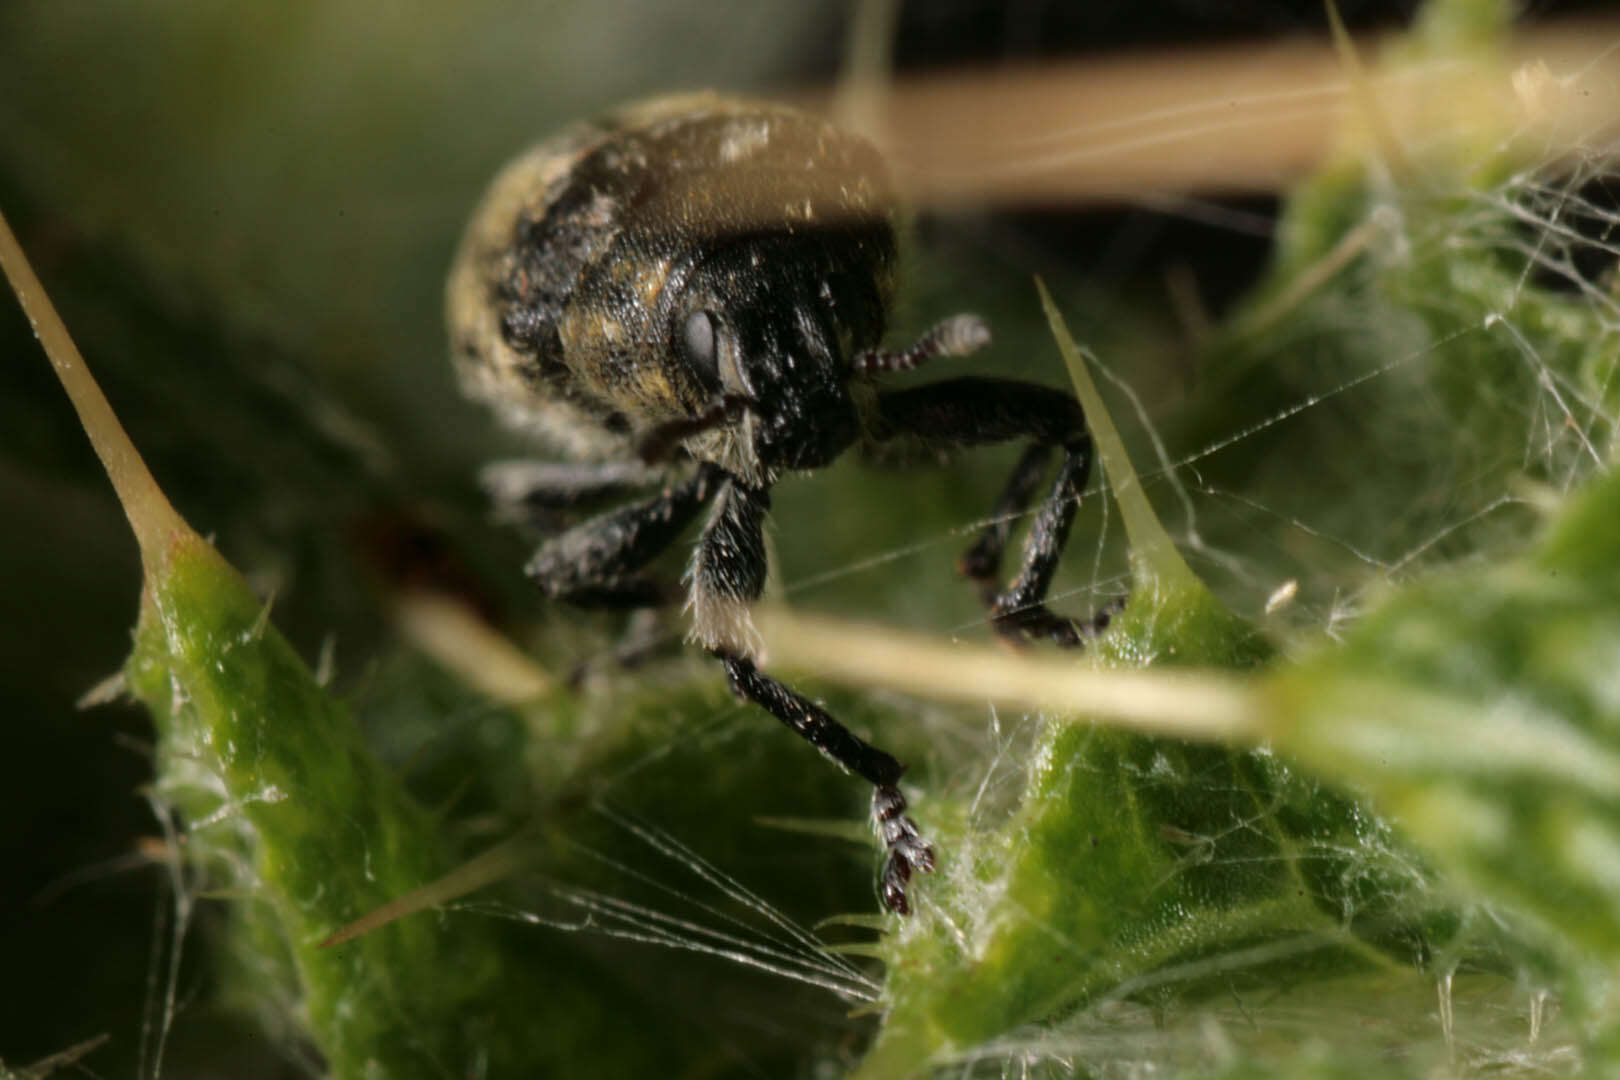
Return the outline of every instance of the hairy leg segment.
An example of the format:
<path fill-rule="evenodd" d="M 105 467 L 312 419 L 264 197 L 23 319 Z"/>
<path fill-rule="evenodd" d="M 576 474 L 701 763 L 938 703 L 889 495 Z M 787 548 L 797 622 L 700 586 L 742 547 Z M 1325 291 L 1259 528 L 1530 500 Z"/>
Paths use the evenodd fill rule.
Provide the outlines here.
<path fill-rule="evenodd" d="M 874 821 L 885 847 L 886 857 L 880 880 L 880 895 L 885 906 L 901 915 L 911 912 L 906 887 L 914 871 L 931 871 L 935 866 L 934 853 L 906 812 L 908 805 L 897 785 L 904 768 L 894 757 L 857 737 L 819 706 L 760 672 L 748 658 L 718 654 L 724 663 L 729 685 L 738 697 L 760 705 L 832 760 L 874 784 L 872 810 Z"/>
<path fill-rule="evenodd" d="M 635 575 L 676 540 L 723 483 L 723 472 L 705 464 L 688 478 L 646 498 L 591 519 L 556 536 L 540 547 L 525 569 L 548 596 L 581 606 L 626 608 L 656 606 L 674 598 L 673 588 Z"/>
<path fill-rule="evenodd" d="M 906 813 L 907 803 L 897 784 L 904 768 L 895 758 L 854 735 L 824 709 L 758 670 L 754 659 L 759 647 L 746 611 L 763 589 L 767 570 L 762 528 L 769 505 L 768 492 L 747 487 L 733 478 L 717 498 L 715 509 L 701 538 L 690 571 L 694 639 L 724 663 L 730 687 L 739 698 L 761 706 L 830 759 L 873 784 L 873 820 L 884 844 L 886 855 L 879 885 L 883 905 L 903 915 L 911 910 L 905 887 L 914 872 L 932 870 L 935 854 Z"/>

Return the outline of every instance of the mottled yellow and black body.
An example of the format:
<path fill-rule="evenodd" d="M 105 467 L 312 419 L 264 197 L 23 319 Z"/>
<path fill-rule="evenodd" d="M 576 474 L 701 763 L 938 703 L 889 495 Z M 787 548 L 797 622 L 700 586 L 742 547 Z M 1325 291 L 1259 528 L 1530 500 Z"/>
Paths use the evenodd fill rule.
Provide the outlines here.
<path fill-rule="evenodd" d="M 702 95 L 636 106 L 543 143 L 500 173 L 468 231 L 452 272 L 449 307 L 453 351 L 466 389 L 575 457 L 612 458 L 632 455 L 634 433 L 662 422 L 698 417 L 724 394 L 777 402 L 776 410 L 746 413 L 687 439 L 686 452 L 756 483 L 769 484 L 781 469 L 823 465 L 856 438 L 857 426 L 848 387 L 850 358 L 879 344 L 894 289 L 896 253 L 892 192 L 882 160 L 871 145 L 797 110 Z M 682 353 L 682 331 L 693 312 L 712 313 L 717 349 L 712 372 Z M 814 414 L 818 433 L 807 445 L 799 418 Z M 768 438 L 770 425 L 793 430 L 793 439 Z"/>
<path fill-rule="evenodd" d="M 1106 622 L 1106 611 L 1086 625 L 1049 613 L 1043 602 L 1089 472 L 1092 448 L 1078 404 L 1067 394 L 1010 380 L 964 377 L 901 390 L 883 390 L 881 377 L 940 356 L 964 356 L 988 342 L 988 330 L 972 315 L 947 320 L 907 350 L 879 351 L 897 275 L 895 210 L 888 172 L 872 145 L 809 114 L 781 106 L 699 95 L 649 102 L 566 132 L 520 157 L 497 177 L 464 235 L 449 281 L 448 310 L 453 358 L 466 391 L 540 437 L 569 462 L 507 465 L 491 478 L 498 497 L 513 506 L 548 511 L 575 506 L 584 496 L 655 483 L 660 491 L 549 538 L 527 568 L 549 595 L 580 604 L 650 605 L 669 595 L 640 572 L 708 506 L 712 509 L 687 569 L 692 640 L 723 661 L 733 691 L 765 708 L 832 759 L 874 784 L 873 816 L 887 853 L 880 892 L 888 908 L 908 911 L 906 884 L 914 871 L 932 869 L 934 854 L 906 813 L 897 760 L 847 731 L 824 710 L 758 670 L 761 649 L 748 612 L 767 576 L 763 534 L 771 487 L 785 472 L 825 466 L 857 440 L 919 442 L 942 449 L 1026 437 L 1032 439 L 983 534 L 957 565 L 982 586 L 997 629 L 1013 637 L 1044 637 L 1072 646 Z M 1012 524 L 1030 500 L 1055 451 L 1063 454 L 1057 477 L 1031 525 L 1020 573 L 1004 590 L 994 587 Z"/>

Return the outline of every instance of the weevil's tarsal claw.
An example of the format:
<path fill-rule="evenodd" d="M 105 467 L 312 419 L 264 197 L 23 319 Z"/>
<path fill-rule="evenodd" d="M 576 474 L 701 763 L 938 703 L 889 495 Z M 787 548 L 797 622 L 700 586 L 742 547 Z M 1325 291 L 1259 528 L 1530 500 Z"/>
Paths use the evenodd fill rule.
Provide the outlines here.
<path fill-rule="evenodd" d="M 874 822 L 885 845 L 887 856 L 881 877 L 880 886 L 882 903 L 890 910 L 902 915 L 911 914 L 907 886 L 914 871 L 929 872 L 935 868 L 935 856 L 931 845 L 922 838 L 914 822 L 906 815 L 907 803 L 899 789 L 891 785 L 880 785 L 874 789 L 873 804 Z"/>
<path fill-rule="evenodd" d="M 882 903 L 887 909 L 903 916 L 911 914 L 906 888 L 911 872 L 909 865 L 891 857 L 885 866 L 882 877 L 881 890 Z"/>

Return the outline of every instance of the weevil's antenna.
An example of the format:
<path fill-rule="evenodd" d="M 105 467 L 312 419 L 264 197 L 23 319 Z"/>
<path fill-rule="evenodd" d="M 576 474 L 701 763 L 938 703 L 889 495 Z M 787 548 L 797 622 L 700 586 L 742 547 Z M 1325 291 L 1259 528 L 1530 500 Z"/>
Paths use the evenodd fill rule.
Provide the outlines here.
<path fill-rule="evenodd" d="M 896 351 L 868 350 L 856 354 L 851 363 L 852 369 L 858 375 L 869 375 L 883 372 L 911 370 L 934 358 L 967 356 L 989 344 L 991 336 L 988 326 L 978 315 L 959 314 L 942 321 L 926 333 L 907 349 Z"/>

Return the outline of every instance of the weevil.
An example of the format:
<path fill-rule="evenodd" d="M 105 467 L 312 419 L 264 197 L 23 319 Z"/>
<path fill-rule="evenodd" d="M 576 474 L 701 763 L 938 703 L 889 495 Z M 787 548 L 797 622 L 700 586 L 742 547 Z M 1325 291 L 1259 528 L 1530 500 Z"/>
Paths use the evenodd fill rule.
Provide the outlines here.
<path fill-rule="evenodd" d="M 960 574 L 978 583 L 996 628 L 1007 637 L 1078 645 L 1107 622 L 1107 610 L 1084 622 L 1049 612 L 1044 601 L 1091 469 L 1092 447 L 1081 406 L 1068 393 L 1009 379 L 963 376 L 906 388 L 885 388 L 885 375 L 941 357 L 967 355 L 989 343 L 986 324 L 970 314 L 947 319 L 908 348 L 885 351 L 882 342 L 897 283 L 897 209 L 890 174 L 874 145 L 813 115 L 782 105 L 701 95 L 649 101 L 566 131 L 522 155 L 497 176 L 463 236 L 448 283 L 448 317 L 453 358 L 465 391 L 538 436 L 563 461 L 507 466 L 489 475 L 498 499 L 509 506 L 552 511 L 644 485 L 657 491 L 554 535 L 534 555 L 526 571 L 550 597 L 582 605 L 636 608 L 663 604 L 679 594 L 643 572 L 709 506 L 685 576 L 691 641 L 720 660 L 733 693 L 764 708 L 834 761 L 873 784 L 873 819 L 886 851 L 879 892 L 886 908 L 905 914 L 912 873 L 934 869 L 935 853 L 908 815 L 898 760 L 848 730 L 824 709 L 759 669 L 762 647 L 749 612 L 767 580 L 764 527 L 772 486 L 788 473 L 824 467 L 849 448 L 905 442 L 939 450 L 1029 439 L 983 531 L 957 563 Z M 1004 588 L 996 584 L 1013 522 L 1033 500 L 1055 454 L 1061 462 L 1028 532 L 1018 572 Z"/>

